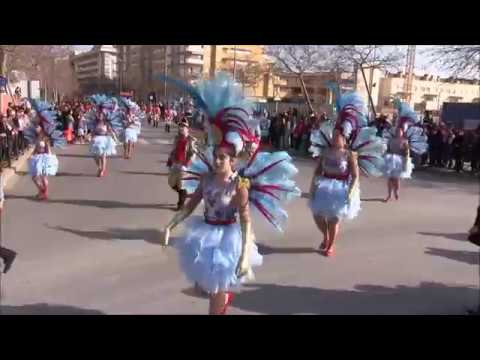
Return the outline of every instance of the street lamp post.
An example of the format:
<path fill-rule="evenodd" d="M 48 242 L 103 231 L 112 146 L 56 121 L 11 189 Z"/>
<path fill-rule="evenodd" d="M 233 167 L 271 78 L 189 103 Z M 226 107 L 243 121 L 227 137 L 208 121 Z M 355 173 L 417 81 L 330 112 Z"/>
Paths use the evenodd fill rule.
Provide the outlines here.
<path fill-rule="evenodd" d="M 233 79 L 235 83 L 236 75 L 236 51 L 237 47 L 238 46 L 234 45 L 234 51 L 233 68 Z"/>

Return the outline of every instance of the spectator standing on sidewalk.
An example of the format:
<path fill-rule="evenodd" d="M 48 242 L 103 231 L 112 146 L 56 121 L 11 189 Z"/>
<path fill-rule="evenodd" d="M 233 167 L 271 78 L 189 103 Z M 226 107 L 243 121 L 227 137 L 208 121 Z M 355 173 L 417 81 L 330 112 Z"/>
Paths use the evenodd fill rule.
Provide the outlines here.
<path fill-rule="evenodd" d="M 455 139 L 455 135 L 452 129 L 449 129 L 446 144 L 445 156 L 446 160 L 446 166 L 449 170 L 453 168 L 453 140 Z"/>
<path fill-rule="evenodd" d="M 452 143 L 453 152 L 453 156 L 455 160 L 455 171 L 458 173 L 463 170 L 464 150 L 465 142 L 464 134 L 463 130 L 460 130 L 455 138 Z"/>
<path fill-rule="evenodd" d="M 302 143 L 303 138 L 306 128 L 305 120 L 303 116 L 302 116 L 296 125 L 294 130 L 293 132 L 293 136 L 295 145 L 294 146 L 297 151 L 299 150 Z"/>
<path fill-rule="evenodd" d="M 24 129 L 29 125 L 30 121 L 29 117 L 25 114 L 25 110 L 23 108 L 19 108 L 17 113 L 16 122 L 17 129 L 18 133 L 17 143 L 21 154 L 23 155 L 25 149 L 27 144 L 24 135 Z"/>
<path fill-rule="evenodd" d="M 10 156 L 16 160 L 17 160 L 19 155 L 18 151 L 17 142 L 17 131 L 15 126 L 15 122 L 16 112 L 13 108 L 9 108 L 7 111 L 7 115 L 6 119 L 7 129 L 8 129 L 7 133 L 8 149 L 9 147 Z"/>
<path fill-rule="evenodd" d="M 292 123 L 292 112 L 286 113 L 284 125 L 284 130 L 283 141 L 284 149 L 287 150 L 291 147 L 291 143 Z"/>

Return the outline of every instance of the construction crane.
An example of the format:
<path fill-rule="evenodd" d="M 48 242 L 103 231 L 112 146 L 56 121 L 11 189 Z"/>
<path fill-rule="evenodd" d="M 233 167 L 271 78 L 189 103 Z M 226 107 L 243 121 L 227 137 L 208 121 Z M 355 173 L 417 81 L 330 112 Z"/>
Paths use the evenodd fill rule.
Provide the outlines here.
<path fill-rule="evenodd" d="M 412 95 L 412 89 L 414 73 L 415 61 L 416 45 L 408 45 L 407 56 L 405 71 L 405 77 L 403 90 L 406 102 L 410 104 L 411 99 Z"/>

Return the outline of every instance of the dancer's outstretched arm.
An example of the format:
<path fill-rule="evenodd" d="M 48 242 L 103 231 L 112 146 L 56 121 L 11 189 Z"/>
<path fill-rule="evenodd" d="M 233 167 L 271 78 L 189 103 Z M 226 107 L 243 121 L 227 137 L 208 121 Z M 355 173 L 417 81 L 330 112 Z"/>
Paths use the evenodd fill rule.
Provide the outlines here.
<path fill-rule="evenodd" d="M 170 231 L 174 229 L 175 227 L 192 214 L 201 201 L 203 197 L 202 186 L 203 181 L 201 181 L 197 189 L 183 209 L 176 213 L 169 223 L 165 226 L 164 232 L 163 245 L 167 246 L 169 241 Z"/>
<path fill-rule="evenodd" d="M 248 258 L 253 240 L 252 237 L 251 221 L 249 207 L 249 183 L 248 179 L 240 179 L 235 200 L 239 210 L 239 214 L 242 236 L 242 251 L 237 266 L 236 273 L 238 277 L 240 277 L 248 274 L 250 269 Z"/>
<path fill-rule="evenodd" d="M 358 158 L 358 154 L 355 152 L 351 152 L 351 154 L 349 158 L 351 173 L 352 177 L 349 189 L 348 196 L 348 197 L 350 201 L 353 193 L 356 189 L 359 184 L 359 173 Z"/>

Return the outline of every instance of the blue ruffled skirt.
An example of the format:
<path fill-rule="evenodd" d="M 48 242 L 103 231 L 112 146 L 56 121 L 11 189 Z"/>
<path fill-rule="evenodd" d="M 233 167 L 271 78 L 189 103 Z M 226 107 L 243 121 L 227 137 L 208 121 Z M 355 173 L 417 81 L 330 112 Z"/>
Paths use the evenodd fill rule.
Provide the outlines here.
<path fill-rule="evenodd" d="M 29 161 L 29 172 L 31 176 L 55 176 L 58 170 L 59 163 L 56 155 L 52 154 L 47 154 L 37 154 L 32 156 Z"/>
<path fill-rule="evenodd" d="M 329 218 L 348 219 L 350 220 L 356 217 L 361 209 L 360 192 L 359 188 L 352 194 L 352 198 L 350 202 L 348 200 L 348 195 L 349 183 L 346 181 L 322 177 L 318 177 L 315 181 L 315 190 L 313 196 L 309 204 L 314 215 Z"/>
<path fill-rule="evenodd" d="M 245 278 L 238 278 L 236 275 L 236 270 L 241 253 L 242 245 L 242 238 L 241 229 L 239 224 L 224 225 L 212 225 L 205 223 L 203 217 L 195 216 L 187 220 L 183 234 L 175 243 L 175 247 L 179 250 L 179 255 L 180 267 L 186 276 L 187 280 L 193 284 L 197 284 L 204 290 L 210 293 L 215 293 L 221 291 L 229 291 L 233 287 L 237 286 L 245 281 Z M 258 252 L 257 246 L 254 243 L 248 256 L 251 267 L 262 265 L 263 259 Z"/>
<path fill-rule="evenodd" d="M 111 136 L 107 135 L 95 135 L 90 144 L 90 148 L 89 149 L 91 154 L 95 156 L 101 156 L 105 155 L 110 156 L 117 154 L 116 149 L 116 144 L 114 140 Z"/>
<path fill-rule="evenodd" d="M 136 143 L 138 140 L 139 129 L 130 128 L 126 128 L 124 134 L 124 139 L 125 143 L 129 142 Z"/>
<path fill-rule="evenodd" d="M 407 179 L 411 178 L 412 171 L 414 167 L 410 157 L 406 160 L 403 156 L 397 154 L 393 154 L 387 153 L 389 154 L 385 154 L 384 159 L 385 163 L 384 168 L 384 176 L 388 178 L 398 178 Z M 407 160 L 406 169 L 404 169 L 404 164 Z"/>

